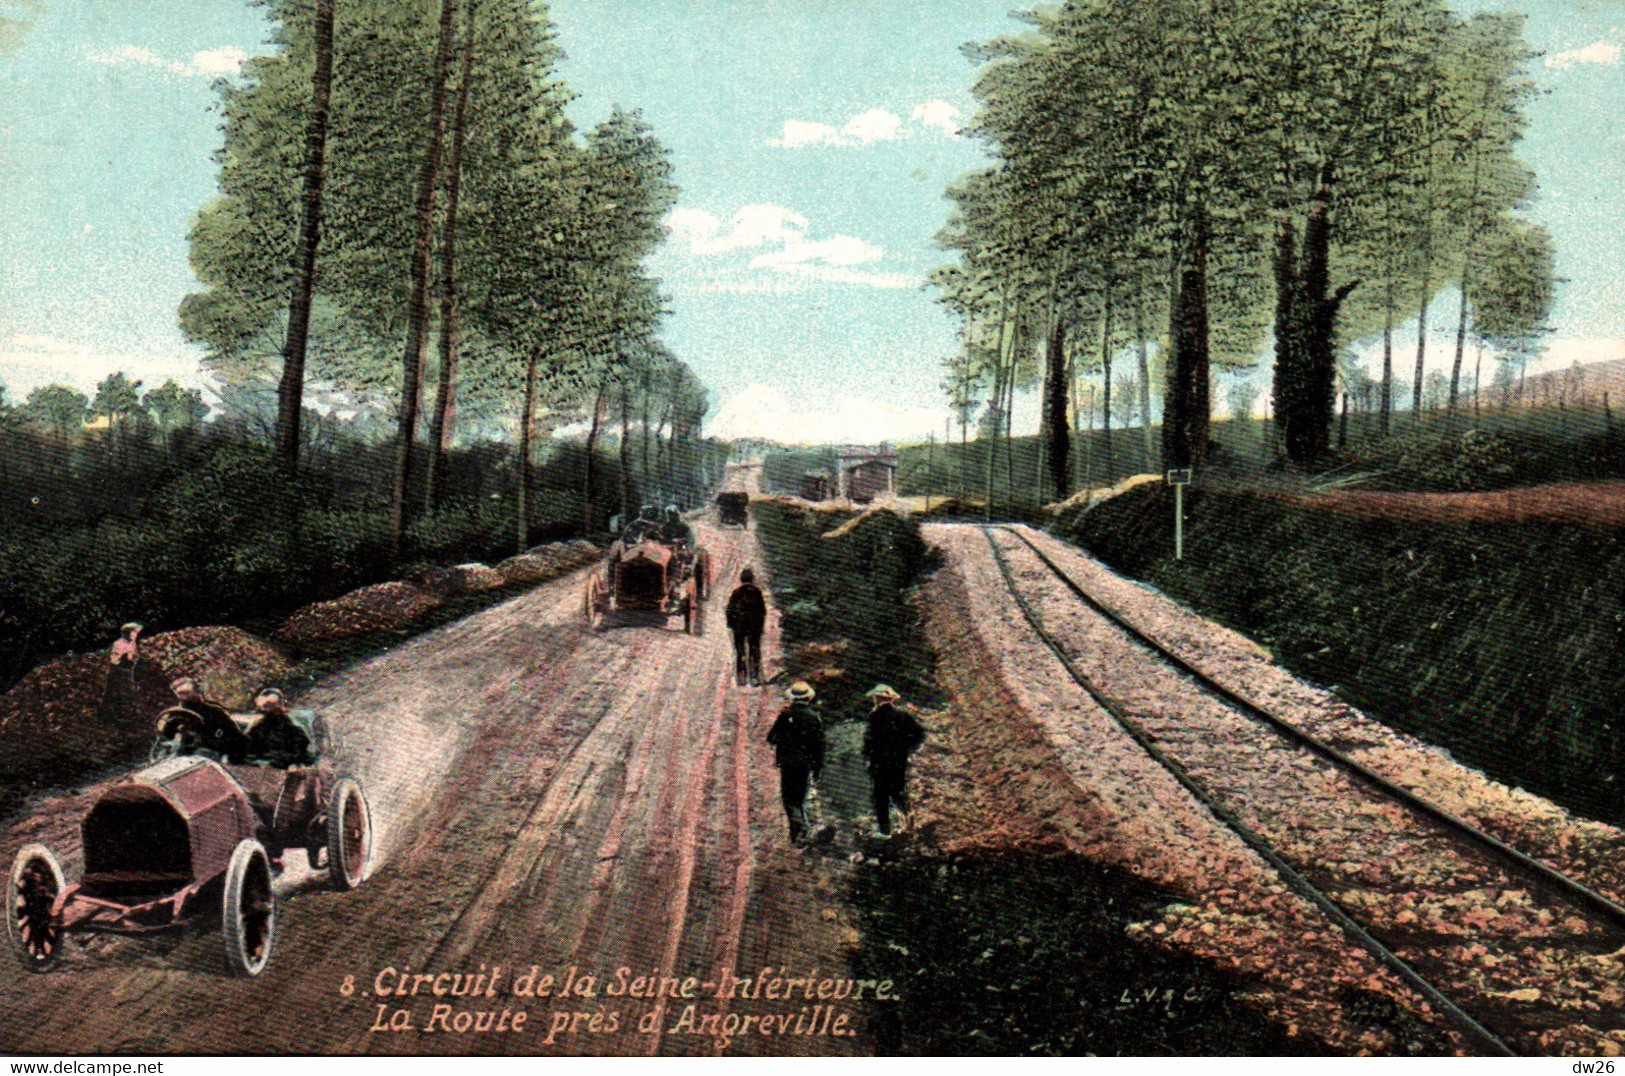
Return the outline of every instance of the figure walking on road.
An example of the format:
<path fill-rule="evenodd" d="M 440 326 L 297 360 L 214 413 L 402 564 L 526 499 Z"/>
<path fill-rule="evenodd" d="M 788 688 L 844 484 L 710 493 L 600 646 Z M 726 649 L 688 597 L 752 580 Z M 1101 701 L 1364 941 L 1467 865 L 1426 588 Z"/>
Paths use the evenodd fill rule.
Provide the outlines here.
<path fill-rule="evenodd" d="M 733 638 L 736 663 L 736 679 L 739 686 L 760 686 L 763 680 L 761 657 L 761 638 L 765 625 L 767 611 L 763 593 L 755 583 L 753 570 L 745 567 L 740 574 L 740 582 L 730 597 L 726 609 L 726 621 Z"/>
<path fill-rule="evenodd" d="M 810 780 L 820 776 L 824 762 L 825 746 L 823 722 L 812 704 L 816 696 L 812 686 L 799 680 L 788 691 L 790 705 L 782 710 L 766 739 L 775 748 L 781 783 L 781 797 L 785 810 L 792 843 L 801 844 L 807 830 L 805 803 Z"/>
<path fill-rule="evenodd" d="M 907 769 L 910 756 L 923 742 L 926 732 L 915 717 L 897 706 L 901 696 L 887 684 L 880 683 L 865 694 L 873 703 L 863 741 L 862 750 L 871 779 L 876 827 L 880 836 L 889 836 L 891 832 L 890 810 L 894 804 L 901 813 L 908 810 L 906 789 Z"/>

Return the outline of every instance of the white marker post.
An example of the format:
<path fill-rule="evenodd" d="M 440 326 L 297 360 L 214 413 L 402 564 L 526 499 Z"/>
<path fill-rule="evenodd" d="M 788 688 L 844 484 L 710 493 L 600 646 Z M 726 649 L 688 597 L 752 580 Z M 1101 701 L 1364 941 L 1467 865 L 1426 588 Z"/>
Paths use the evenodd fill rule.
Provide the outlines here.
<path fill-rule="evenodd" d="M 1183 552 L 1183 488 L 1191 482 L 1192 472 L 1190 468 L 1168 470 L 1166 474 L 1166 482 L 1173 487 L 1175 495 L 1175 517 L 1174 524 L 1176 560 L 1182 560 Z"/>

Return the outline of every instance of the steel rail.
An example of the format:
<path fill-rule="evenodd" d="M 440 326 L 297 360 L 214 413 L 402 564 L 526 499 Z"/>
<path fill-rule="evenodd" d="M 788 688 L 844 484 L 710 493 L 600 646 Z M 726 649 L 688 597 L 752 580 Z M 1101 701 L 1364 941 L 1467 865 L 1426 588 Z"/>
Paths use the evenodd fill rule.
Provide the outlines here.
<path fill-rule="evenodd" d="M 1499 1056 L 1518 1056 L 1511 1046 L 1454 1003 L 1417 970 L 1358 923 L 1334 899 L 1285 859 L 1269 842 L 1228 809 L 1178 762 L 1158 747 L 1154 737 L 1096 688 L 1091 680 L 1079 670 L 1050 632 L 1017 586 L 1005 554 L 993 536 L 994 526 L 980 525 L 1004 582 L 1032 629 L 1080 687 L 1195 798 L 1273 868 L 1290 887 L 1328 916 L 1350 939 L 1373 954 L 1384 965 L 1489 1052 Z"/>
<path fill-rule="evenodd" d="M 1138 640 L 1214 695 L 1389 795 L 1427 817 L 1463 835 L 1516 865 L 1523 871 L 1600 914 L 1619 927 L 1625 928 L 1625 906 L 1541 861 L 1509 845 L 1476 826 L 1386 778 L 1299 727 L 1267 711 L 1262 706 L 1221 683 L 1089 593 L 1023 533 L 1005 526 L 997 528 L 1020 540 L 1077 597 L 1129 635 Z"/>

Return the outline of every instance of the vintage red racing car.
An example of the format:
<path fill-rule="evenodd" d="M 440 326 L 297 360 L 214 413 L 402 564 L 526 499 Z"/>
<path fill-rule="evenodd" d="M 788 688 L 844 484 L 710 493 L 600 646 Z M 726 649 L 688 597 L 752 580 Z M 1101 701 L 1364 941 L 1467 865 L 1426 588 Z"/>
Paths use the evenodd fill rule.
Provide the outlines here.
<path fill-rule="evenodd" d="M 327 758 L 305 767 L 233 765 L 193 755 L 162 759 L 104 788 L 81 823 L 84 870 L 78 881 L 68 885 L 56 855 L 43 844 L 29 844 L 17 853 L 9 877 L 7 924 L 12 947 L 28 971 L 46 971 L 58 961 L 66 936 L 91 933 L 145 935 L 197 926 L 218 926 L 223 936 L 226 968 L 236 976 L 256 976 L 269 964 L 279 902 L 272 885 L 288 849 L 303 848 L 313 869 L 327 868 L 330 885 L 349 891 L 365 878 L 372 840 L 370 810 L 358 781 L 338 774 Z"/>

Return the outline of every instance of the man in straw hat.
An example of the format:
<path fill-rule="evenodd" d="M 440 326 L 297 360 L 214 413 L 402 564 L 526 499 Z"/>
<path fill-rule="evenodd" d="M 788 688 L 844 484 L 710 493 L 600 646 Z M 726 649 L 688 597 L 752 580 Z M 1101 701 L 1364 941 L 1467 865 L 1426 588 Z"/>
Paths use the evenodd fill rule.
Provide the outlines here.
<path fill-rule="evenodd" d="M 825 740 L 822 720 L 812 705 L 817 693 L 806 681 L 796 681 L 786 693 L 790 703 L 779 715 L 767 737 L 767 742 L 774 746 L 781 780 L 781 794 L 792 842 L 800 844 L 806 832 L 805 802 L 810 779 L 815 779 L 821 774 L 825 752 Z"/>
<path fill-rule="evenodd" d="M 881 836 L 889 836 L 891 831 L 890 809 L 894 804 L 902 813 L 907 811 L 906 781 L 909 758 L 925 739 L 925 731 L 915 717 L 897 706 L 902 696 L 887 684 L 881 682 L 865 694 L 873 703 L 863 741 L 862 750 L 871 779 L 876 829 Z"/>

